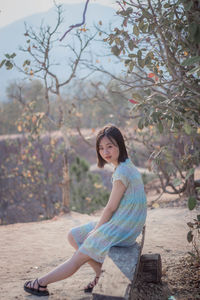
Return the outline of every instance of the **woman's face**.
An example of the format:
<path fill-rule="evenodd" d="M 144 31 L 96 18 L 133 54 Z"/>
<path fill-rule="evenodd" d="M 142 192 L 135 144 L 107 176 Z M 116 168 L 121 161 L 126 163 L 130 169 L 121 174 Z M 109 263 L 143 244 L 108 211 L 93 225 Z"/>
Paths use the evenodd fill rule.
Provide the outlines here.
<path fill-rule="evenodd" d="M 115 140 L 113 140 L 113 144 L 105 135 L 101 140 L 99 146 L 99 152 L 101 156 L 107 163 L 111 163 L 115 165 L 116 166 L 118 165 L 119 149 L 119 148 Z"/>

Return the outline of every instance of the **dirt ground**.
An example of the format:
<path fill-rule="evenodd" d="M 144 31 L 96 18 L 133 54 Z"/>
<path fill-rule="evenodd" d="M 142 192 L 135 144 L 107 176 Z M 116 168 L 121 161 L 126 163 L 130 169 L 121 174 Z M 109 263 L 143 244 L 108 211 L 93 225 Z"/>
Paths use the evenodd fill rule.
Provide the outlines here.
<path fill-rule="evenodd" d="M 99 219 L 100 211 L 91 216 L 83 215 L 72 211 L 70 214 L 61 215 L 50 220 L 46 221 L 30 223 L 22 223 L 0 226 L 0 255 L 1 259 L 0 270 L 0 300 L 13 300 L 36 299 L 37 297 L 26 294 L 23 290 L 23 285 L 25 280 L 33 279 L 46 273 L 59 264 L 71 257 L 74 252 L 67 240 L 67 233 L 71 228 L 95 219 Z M 170 208 L 165 194 L 156 203 L 150 199 L 155 199 L 154 195 L 149 194 L 148 201 L 149 205 L 146 227 L 146 233 L 143 253 L 160 253 L 162 261 L 162 284 L 146 284 L 138 282 L 136 286 L 137 294 L 137 299 L 142 299 L 153 300 L 158 299 L 162 300 L 167 299 L 172 295 L 177 300 L 193 300 L 200 299 L 200 269 L 196 266 L 191 266 L 187 253 L 191 248 L 186 239 L 188 228 L 186 222 L 191 221 L 192 217 L 197 215 L 197 211 L 189 211 L 183 204 L 182 207 L 178 201 L 170 201 L 179 205 Z M 88 299 L 87 294 L 84 294 L 83 288 L 94 276 L 93 272 L 88 265 L 85 265 L 75 274 L 72 277 L 49 286 L 50 294 L 49 299 L 56 300 L 69 300 Z"/>

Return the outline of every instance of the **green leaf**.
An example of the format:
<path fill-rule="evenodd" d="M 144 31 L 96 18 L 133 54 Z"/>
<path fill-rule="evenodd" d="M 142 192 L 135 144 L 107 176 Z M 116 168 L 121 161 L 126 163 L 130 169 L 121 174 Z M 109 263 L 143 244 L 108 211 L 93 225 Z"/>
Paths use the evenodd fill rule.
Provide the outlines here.
<path fill-rule="evenodd" d="M 149 124 L 149 118 L 146 118 L 145 120 L 145 124 L 144 124 L 146 128 Z"/>
<path fill-rule="evenodd" d="M 193 5 L 193 1 L 189 1 L 186 3 L 185 1 L 184 6 L 184 7 L 186 11 L 190 10 Z"/>
<path fill-rule="evenodd" d="M 155 28 L 156 27 L 155 23 L 151 23 L 153 24 L 149 24 L 148 31 L 148 33 L 152 33 L 152 32 Z"/>
<path fill-rule="evenodd" d="M 191 196 L 190 198 L 189 196 L 188 202 L 188 206 L 189 210 L 193 210 L 195 207 L 197 202 L 195 197 Z"/>
<path fill-rule="evenodd" d="M 200 43 L 200 24 L 198 24 L 197 30 L 194 37 L 193 38 L 194 42 L 196 43 Z"/>
<path fill-rule="evenodd" d="M 148 28 L 148 24 L 146 24 L 142 27 L 141 31 L 142 29 L 142 33 L 146 33 Z"/>
<path fill-rule="evenodd" d="M 27 66 L 25 65 L 30 65 L 30 60 L 25 60 L 23 64 L 23 67 Z"/>
<path fill-rule="evenodd" d="M 118 45 L 120 45 L 120 38 L 116 37 L 115 39 L 115 43 Z"/>
<path fill-rule="evenodd" d="M 8 54 L 5 54 L 5 57 L 8 59 L 12 59 L 17 55 L 14 53 L 10 54 L 12 55 Z"/>
<path fill-rule="evenodd" d="M 133 11 L 134 10 L 130 7 L 129 7 L 125 10 L 123 10 L 116 13 L 119 14 L 123 16 L 129 16 Z"/>
<path fill-rule="evenodd" d="M 119 56 L 119 55 L 121 51 L 120 50 L 117 46 L 113 46 L 111 49 L 112 53 L 117 56 Z"/>
<path fill-rule="evenodd" d="M 194 228 L 193 227 L 194 224 L 192 222 L 188 222 L 187 224 L 190 228 Z"/>
<path fill-rule="evenodd" d="M 151 50 L 147 55 L 148 56 L 152 59 L 154 58 L 154 54 Z"/>
<path fill-rule="evenodd" d="M 138 127 L 141 131 L 142 130 L 144 126 L 143 123 L 143 119 L 140 119 L 138 123 Z"/>
<path fill-rule="evenodd" d="M 5 66 L 6 64 L 6 69 L 9 70 L 13 68 L 13 64 L 9 61 L 6 61 Z"/>
<path fill-rule="evenodd" d="M 194 174 L 195 168 L 190 168 L 192 169 L 189 169 L 186 175 L 185 180 L 187 180 L 190 176 Z"/>
<path fill-rule="evenodd" d="M 130 7 L 128 7 L 126 11 L 127 11 L 128 14 L 131 14 L 133 11 L 134 10 Z"/>
<path fill-rule="evenodd" d="M 157 122 L 158 121 L 160 117 L 160 113 L 158 112 L 153 112 L 152 114 L 152 118 L 154 122 Z"/>
<path fill-rule="evenodd" d="M 140 60 L 142 56 L 142 51 L 140 50 L 138 50 L 137 55 Z"/>
<path fill-rule="evenodd" d="M 137 26 L 138 25 L 134 25 L 133 29 L 133 33 L 137 36 L 139 35 L 139 30 Z"/>
<path fill-rule="evenodd" d="M 11 56 L 10 54 L 10 58 L 13 59 L 16 55 L 14 52 Z"/>
<path fill-rule="evenodd" d="M 195 67 L 186 73 L 187 76 L 191 75 L 196 72 L 200 71 L 200 67 L 198 66 L 196 67 Z"/>
<path fill-rule="evenodd" d="M 145 64 L 145 59 L 139 59 L 138 57 L 138 63 L 141 68 L 144 68 Z"/>
<path fill-rule="evenodd" d="M 167 2 L 164 6 L 164 8 L 168 8 L 172 6 L 168 3 Z"/>
<path fill-rule="evenodd" d="M 183 61 L 181 65 L 184 66 L 189 66 L 194 64 L 198 62 L 200 62 L 200 56 L 193 56 L 195 57 L 187 58 L 187 59 Z"/>
<path fill-rule="evenodd" d="M 163 127 L 162 122 L 159 122 L 157 126 L 158 129 L 160 133 L 163 133 Z"/>
<path fill-rule="evenodd" d="M 131 63 L 129 65 L 129 71 L 132 72 L 134 66 L 134 62 L 132 60 Z"/>
<path fill-rule="evenodd" d="M 134 58 L 138 56 L 135 54 L 129 54 L 128 57 L 130 58 Z"/>
<path fill-rule="evenodd" d="M 182 185 L 182 183 L 181 179 L 177 178 L 175 178 L 172 183 L 173 183 L 174 187 L 179 186 L 181 183 Z"/>
<path fill-rule="evenodd" d="M 6 60 L 5 58 L 0 64 L 0 68 L 5 64 Z"/>
<path fill-rule="evenodd" d="M 158 102 L 163 102 L 167 100 L 164 96 L 159 94 L 155 94 L 154 97 L 156 99 L 160 101 Z"/>
<path fill-rule="evenodd" d="M 134 44 L 133 40 L 131 40 L 128 42 L 128 46 L 131 51 L 134 49 Z"/>
<path fill-rule="evenodd" d="M 189 26 L 189 31 L 191 35 L 192 38 L 194 38 L 198 30 L 198 24 L 197 24 L 194 22 L 192 22 Z"/>
<path fill-rule="evenodd" d="M 126 59 L 124 62 L 125 66 L 126 66 L 133 60 L 129 59 Z"/>
<path fill-rule="evenodd" d="M 189 251 L 188 254 L 192 256 L 193 257 L 195 257 L 195 254 Z"/>
<path fill-rule="evenodd" d="M 143 16 L 148 19 L 150 19 L 148 18 L 152 19 L 152 15 L 147 11 L 149 10 L 143 9 Z"/>
<path fill-rule="evenodd" d="M 10 55 L 9 54 L 5 54 L 5 57 L 8 59 L 10 59 Z"/>
<path fill-rule="evenodd" d="M 193 238 L 193 236 L 192 231 L 189 231 L 187 235 L 187 239 L 189 243 L 192 242 Z"/>
<path fill-rule="evenodd" d="M 132 98 L 137 100 L 140 101 L 142 100 L 142 96 L 141 98 L 140 94 L 136 93 L 132 93 Z"/>
<path fill-rule="evenodd" d="M 192 131 L 192 127 L 187 123 L 184 123 L 183 127 L 186 134 L 190 135 Z"/>
<path fill-rule="evenodd" d="M 149 96 L 151 95 L 151 89 L 149 88 L 144 90 L 148 97 Z"/>
<path fill-rule="evenodd" d="M 148 56 L 146 56 L 145 59 L 145 65 L 147 65 L 151 63 L 151 58 Z"/>
<path fill-rule="evenodd" d="M 141 31 L 144 25 L 144 23 L 143 18 L 139 23 L 139 28 Z"/>

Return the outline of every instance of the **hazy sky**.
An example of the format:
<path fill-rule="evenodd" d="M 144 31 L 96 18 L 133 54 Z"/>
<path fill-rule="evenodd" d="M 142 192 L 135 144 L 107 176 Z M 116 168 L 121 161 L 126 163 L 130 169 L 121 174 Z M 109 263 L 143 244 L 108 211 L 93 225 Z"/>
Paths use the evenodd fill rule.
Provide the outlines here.
<path fill-rule="evenodd" d="M 17 20 L 33 14 L 36 13 L 46 11 L 53 7 L 53 0 L 0 0 L 0 27 L 6 26 L 7 25 Z M 89 3 L 100 3 L 100 4 L 109 6 L 116 7 L 115 0 L 90 0 Z M 62 3 L 75 3 L 86 2 L 86 0 L 58 0 L 55 2 L 59 4 Z"/>

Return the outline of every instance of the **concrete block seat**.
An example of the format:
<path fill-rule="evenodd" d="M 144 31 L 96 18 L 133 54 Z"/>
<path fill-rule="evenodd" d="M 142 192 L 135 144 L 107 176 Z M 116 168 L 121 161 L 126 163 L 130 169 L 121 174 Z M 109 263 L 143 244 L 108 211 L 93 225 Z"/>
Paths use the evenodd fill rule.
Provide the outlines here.
<path fill-rule="evenodd" d="M 145 230 L 145 225 L 141 234 L 134 245 L 129 247 L 112 247 L 109 252 L 109 253 L 105 259 L 103 266 L 104 271 L 101 276 L 98 283 L 93 290 L 91 299 L 97 300 L 118 299 L 124 299 L 128 300 L 130 296 L 130 291 L 136 280 L 139 266 L 140 258 L 144 242 Z"/>

